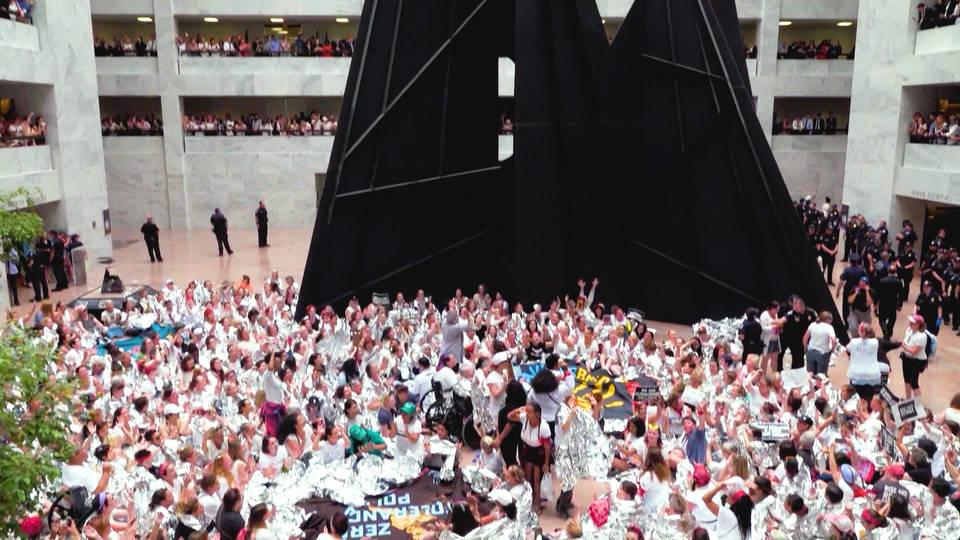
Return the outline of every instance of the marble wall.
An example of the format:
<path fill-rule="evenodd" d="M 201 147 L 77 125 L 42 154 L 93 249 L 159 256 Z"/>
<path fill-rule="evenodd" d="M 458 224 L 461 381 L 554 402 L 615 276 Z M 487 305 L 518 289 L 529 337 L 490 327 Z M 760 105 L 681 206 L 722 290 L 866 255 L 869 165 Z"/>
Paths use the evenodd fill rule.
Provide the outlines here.
<path fill-rule="evenodd" d="M 38 172 L 49 171 L 53 169 L 50 147 L 45 145 L 41 146 L 10 148 L 0 148 L 0 178 Z"/>
<path fill-rule="evenodd" d="M 915 54 L 919 55 L 924 54 L 930 54 L 960 50 L 960 26 L 955 25 L 917 32 L 916 38 Z"/>
<path fill-rule="evenodd" d="M 177 15 L 252 16 L 266 17 L 273 16 L 308 16 L 319 17 L 342 16 L 353 16 L 359 18 L 362 8 L 362 0 L 284 0 L 280 2 L 264 2 L 260 0 L 173 0 L 173 6 Z"/>
<path fill-rule="evenodd" d="M 960 51 L 914 55 L 918 36 L 911 3 L 898 0 L 875 0 L 859 4 L 857 58 L 854 69 L 850 132 L 845 173 L 843 200 L 856 211 L 861 212 L 871 221 L 885 219 L 891 223 L 898 223 L 903 219 L 910 219 L 916 224 L 923 224 L 926 202 L 943 203 L 943 196 L 951 192 L 943 186 L 913 185 L 921 178 L 933 175 L 916 173 L 919 169 L 902 167 L 908 138 L 905 129 L 914 110 L 929 110 L 936 99 L 936 90 L 931 85 L 957 81 L 956 63 L 960 57 Z M 908 148 L 922 152 L 926 150 Z"/>
<path fill-rule="evenodd" d="M 786 19 L 848 20 L 856 19 L 858 15 L 858 0 L 782 0 L 781 18 Z"/>
<path fill-rule="evenodd" d="M 30 24 L 15 22 L 9 19 L 0 18 L 0 47 L 9 47 L 15 49 L 22 49 L 32 51 L 39 51 L 39 37 L 36 27 Z"/>
<path fill-rule="evenodd" d="M 146 214 L 152 214 L 157 225 L 162 228 L 169 228 L 171 224 L 169 203 L 167 195 L 167 176 L 164 160 L 163 138 L 159 136 L 135 137 L 103 137 L 105 169 L 112 220 L 115 227 L 138 230 Z"/>
<path fill-rule="evenodd" d="M 153 14 L 153 0 L 90 0 L 91 10 L 93 15 L 129 15 L 136 16 Z"/>
<path fill-rule="evenodd" d="M 801 136 L 779 135 L 772 137 L 772 148 L 782 175 L 790 193 L 795 198 L 811 195 L 818 201 L 823 201 L 824 197 L 829 197 L 833 200 L 841 200 L 846 153 L 847 137 L 838 135 L 832 136 Z"/>
<path fill-rule="evenodd" d="M 114 74 L 129 75 L 156 75 L 158 72 L 158 67 L 157 58 L 153 57 L 95 57 L 96 71 L 98 75 L 110 75 Z"/>

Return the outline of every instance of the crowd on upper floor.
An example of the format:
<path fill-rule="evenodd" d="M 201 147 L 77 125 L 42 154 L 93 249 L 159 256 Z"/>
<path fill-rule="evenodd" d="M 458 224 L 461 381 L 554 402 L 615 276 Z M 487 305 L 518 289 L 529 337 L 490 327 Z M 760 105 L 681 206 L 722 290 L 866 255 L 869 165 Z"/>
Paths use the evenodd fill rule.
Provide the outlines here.
<path fill-rule="evenodd" d="M 4 117 L 0 117 L 0 148 L 41 145 L 45 144 L 47 125 L 42 115 L 37 115 L 32 112 L 25 116 L 22 116 L 10 113 Z"/>
<path fill-rule="evenodd" d="M 916 14 L 913 18 L 918 25 L 920 30 L 925 30 L 938 27 L 951 25 L 955 24 L 958 17 L 960 17 L 960 0 L 933 0 L 925 2 L 921 2 L 916 5 Z"/>
<path fill-rule="evenodd" d="M 777 55 L 778 59 L 839 59 L 845 57 L 853 61 L 855 47 L 845 54 L 839 41 L 834 41 L 823 39 L 818 46 L 815 40 L 809 40 L 809 42 L 802 40 L 798 40 L 788 45 L 781 42 L 778 47 Z"/>
<path fill-rule="evenodd" d="M 151 113 L 146 115 L 123 114 L 115 115 L 107 115 L 102 118 L 101 127 L 102 135 L 106 136 L 111 135 L 163 135 L 163 127 L 162 120 Z"/>
<path fill-rule="evenodd" d="M 151 34 L 149 40 L 144 40 L 143 36 L 138 36 L 136 40 L 132 42 L 129 36 L 124 35 L 122 39 L 120 38 L 109 39 L 99 38 L 95 41 L 95 56 L 99 57 L 114 56 L 136 56 L 141 57 L 157 55 L 155 34 Z"/>
<path fill-rule="evenodd" d="M 273 135 L 277 136 L 332 135 L 336 133 L 338 123 L 335 115 L 327 115 L 312 111 L 297 114 L 269 116 L 265 114 L 262 118 L 258 113 L 235 116 L 228 112 L 222 117 L 213 114 L 201 115 L 185 115 L 182 121 L 184 130 L 187 135 L 205 135 L 209 136 L 224 135 Z"/>
<path fill-rule="evenodd" d="M 773 134 L 806 135 L 810 134 L 815 135 L 834 135 L 840 132 L 845 132 L 846 130 L 838 127 L 838 120 L 831 110 L 825 118 L 822 112 L 813 113 L 792 119 L 788 118 L 782 118 L 775 113 L 774 117 Z"/>
<path fill-rule="evenodd" d="M 31 13 L 36 0 L 0 0 L 0 18 L 7 18 L 19 22 L 28 22 L 32 23 L 32 18 Z"/>
<path fill-rule="evenodd" d="M 910 143 L 929 144 L 938 144 L 955 145 L 960 144 L 960 115 L 952 114 L 948 116 L 941 112 L 928 112 L 926 119 L 921 112 L 915 112 L 912 120 L 907 127 Z"/>
<path fill-rule="evenodd" d="M 302 33 L 291 39 L 288 35 L 276 35 L 259 37 L 251 39 L 247 34 L 230 36 L 225 39 L 212 37 L 206 38 L 200 35 L 191 36 L 187 34 L 177 37 L 177 46 L 180 55 L 195 56 L 302 56 L 337 57 L 349 57 L 353 55 L 354 38 L 345 38 L 338 40 L 323 39 L 318 36 L 304 36 Z"/>

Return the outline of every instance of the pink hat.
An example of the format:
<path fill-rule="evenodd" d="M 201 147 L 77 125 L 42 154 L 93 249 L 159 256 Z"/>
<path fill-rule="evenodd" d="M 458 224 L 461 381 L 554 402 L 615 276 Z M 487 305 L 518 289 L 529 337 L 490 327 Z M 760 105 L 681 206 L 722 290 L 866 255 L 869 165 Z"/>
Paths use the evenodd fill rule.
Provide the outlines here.
<path fill-rule="evenodd" d="M 830 513 L 825 516 L 825 519 L 839 531 L 843 533 L 849 533 L 854 531 L 854 525 L 851 519 L 847 516 L 843 514 L 834 513 Z"/>
<path fill-rule="evenodd" d="M 693 475 L 693 479 L 695 483 L 699 488 L 709 483 L 711 479 L 711 477 L 706 467 L 702 464 L 697 464 L 694 468 Z"/>
<path fill-rule="evenodd" d="M 923 322 L 923 318 L 918 314 L 913 314 L 908 317 L 908 321 L 911 323 L 918 324 Z"/>

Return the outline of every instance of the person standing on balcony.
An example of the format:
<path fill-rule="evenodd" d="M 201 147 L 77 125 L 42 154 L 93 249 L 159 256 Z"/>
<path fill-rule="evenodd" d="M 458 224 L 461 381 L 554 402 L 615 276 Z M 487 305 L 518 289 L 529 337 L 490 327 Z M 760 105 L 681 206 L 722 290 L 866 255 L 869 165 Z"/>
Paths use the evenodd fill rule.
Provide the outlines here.
<path fill-rule="evenodd" d="M 230 247 L 228 239 L 228 225 L 227 218 L 221 212 L 219 208 L 216 208 L 210 219 L 211 224 L 218 243 L 219 256 L 222 256 L 225 248 L 228 254 L 232 255 L 233 251 Z"/>
<path fill-rule="evenodd" d="M 268 213 L 263 201 L 261 200 L 257 209 L 255 212 L 255 218 L 258 234 L 258 247 L 270 247 L 267 242 L 268 220 Z"/>

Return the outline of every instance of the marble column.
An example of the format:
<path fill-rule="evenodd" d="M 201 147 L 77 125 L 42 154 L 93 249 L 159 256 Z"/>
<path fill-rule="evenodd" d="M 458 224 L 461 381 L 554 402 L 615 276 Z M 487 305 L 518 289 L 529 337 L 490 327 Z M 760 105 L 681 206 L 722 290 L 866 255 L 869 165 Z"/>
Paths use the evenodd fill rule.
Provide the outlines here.
<path fill-rule="evenodd" d="M 190 227 L 187 209 L 189 195 L 186 188 L 184 170 L 184 135 L 182 123 L 183 112 L 182 99 L 179 95 L 177 84 L 179 80 L 179 57 L 175 39 L 177 34 L 176 25 L 173 13 L 173 0 L 154 0 L 154 15 L 158 61 L 158 80 L 161 86 L 161 108 L 164 125 L 164 162 L 166 171 L 168 215 L 161 217 L 160 226 L 180 229 Z"/>
<path fill-rule="evenodd" d="M 53 92 L 49 92 L 55 114 L 48 116 L 48 137 L 54 169 L 58 172 L 62 195 L 60 202 L 37 209 L 45 219 L 47 228 L 57 228 L 80 234 L 91 258 L 112 255 L 112 237 L 104 232 L 104 211 L 108 209 L 107 193 L 100 125 L 99 103 L 89 2 L 70 0 L 43 0 L 35 5 L 33 18 L 38 30 L 41 51 L 53 73 Z"/>
<path fill-rule="evenodd" d="M 898 75 L 898 62 L 913 56 L 916 28 L 911 19 L 912 10 L 911 3 L 900 0 L 872 0 L 859 3 L 857 39 L 851 102 L 850 125 L 842 202 L 849 205 L 852 212 L 861 213 L 872 223 L 879 219 L 887 219 L 892 230 L 898 227 L 900 218 L 911 218 L 918 227 L 923 223 L 922 205 L 900 200 L 893 194 L 897 170 L 902 163 L 903 150 L 907 140 L 905 128 L 915 107 L 925 102 L 922 108 L 930 108 L 929 95 L 921 90 L 905 92 L 903 78 Z"/>
<path fill-rule="evenodd" d="M 777 48 L 779 41 L 779 23 L 781 7 L 781 0 L 764 0 L 762 7 L 762 16 L 757 29 L 757 45 L 758 49 L 757 68 L 753 91 L 757 98 L 756 113 L 760 121 L 763 132 L 770 143 L 772 135 L 772 123 L 774 111 L 774 98 L 772 82 L 776 76 L 777 64 Z"/>

